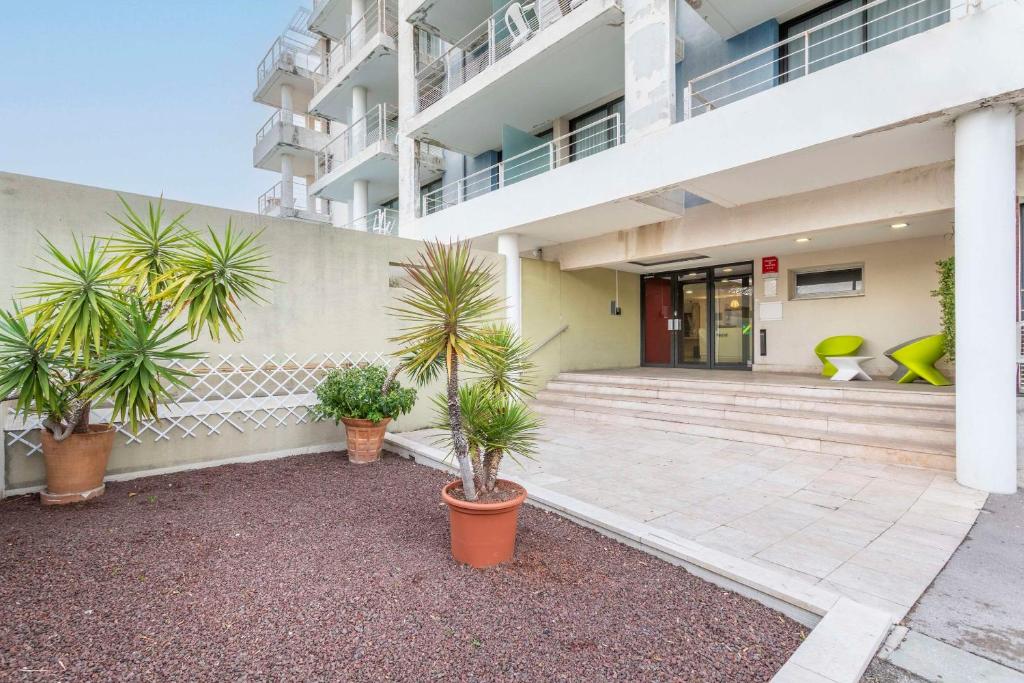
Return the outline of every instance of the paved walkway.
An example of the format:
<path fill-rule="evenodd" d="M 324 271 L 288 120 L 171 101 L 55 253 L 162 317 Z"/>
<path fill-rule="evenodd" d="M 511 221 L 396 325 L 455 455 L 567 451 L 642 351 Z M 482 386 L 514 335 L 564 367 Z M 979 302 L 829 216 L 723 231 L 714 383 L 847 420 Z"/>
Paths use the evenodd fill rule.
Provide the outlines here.
<path fill-rule="evenodd" d="M 763 566 L 804 579 L 902 617 L 931 582 L 969 531 L 986 495 L 957 485 L 950 473 L 730 441 L 549 417 L 543 430 L 539 458 L 519 464 L 508 463 L 506 471 L 531 482 L 648 523 Z M 403 434 L 434 446 L 437 433 L 426 430 Z"/>

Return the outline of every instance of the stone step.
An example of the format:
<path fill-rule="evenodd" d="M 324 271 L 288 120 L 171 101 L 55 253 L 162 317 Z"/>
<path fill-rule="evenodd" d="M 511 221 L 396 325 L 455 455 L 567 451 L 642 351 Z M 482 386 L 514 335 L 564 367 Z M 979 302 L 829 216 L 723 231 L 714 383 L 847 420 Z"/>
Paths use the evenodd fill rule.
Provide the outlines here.
<path fill-rule="evenodd" d="M 912 422 L 930 425 L 943 425 L 952 427 L 955 423 L 955 409 L 951 406 L 909 405 L 873 402 L 869 400 L 776 396 L 754 393 L 726 391 L 707 391 L 700 388 L 692 389 L 663 388 L 625 383 L 613 384 L 567 381 L 555 379 L 547 384 L 546 390 L 561 393 L 571 393 L 591 396 L 649 400 L 655 399 L 712 406 L 732 406 L 767 409 L 776 409 L 829 416 L 845 416 L 853 418 L 886 418 L 891 422 Z"/>
<path fill-rule="evenodd" d="M 949 391 L 940 391 L 921 386 L 899 387 L 880 380 L 877 384 L 885 387 L 873 386 L 871 382 L 824 383 L 818 384 L 819 380 L 809 378 L 804 382 L 791 379 L 783 380 L 764 376 L 768 373 L 748 373 L 751 379 L 742 381 L 726 379 L 685 378 L 680 376 L 649 376 L 618 373 L 584 372 L 565 372 L 558 375 L 554 381 L 653 388 L 665 390 L 682 390 L 770 397 L 807 398 L 818 400 L 849 401 L 890 405 L 908 405 L 953 408 L 955 404 L 955 394 Z"/>
<path fill-rule="evenodd" d="M 954 449 L 950 447 L 865 434 L 845 434 L 760 423 L 743 420 L 730 420 L 697 416 L 603 407 L 595 405 L 583 406 L 537 399 L 533 404 L 540 414 L 568 417 L 573 420 L 590 421 L 737 441 L 847 457 L 856 457 L 898 464 L 949 470 L 954 468 Z"/>

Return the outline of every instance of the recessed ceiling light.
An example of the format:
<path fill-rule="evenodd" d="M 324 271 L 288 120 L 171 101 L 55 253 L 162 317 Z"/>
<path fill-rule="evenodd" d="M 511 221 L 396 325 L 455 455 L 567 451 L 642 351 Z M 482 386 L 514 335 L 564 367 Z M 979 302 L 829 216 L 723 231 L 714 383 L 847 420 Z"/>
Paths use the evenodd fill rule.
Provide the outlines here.
<path fill-rule="evenodd" d="M 895 230 L 905 229 L 906 228 L 910 226 L 908 225 L 910 224 L 901 222 L 902 223 L 894 223 L 890 225 L 891 228 Z"/>
<path fill-rule="evenodd" d="M 797 238 L 796 237 L 795 242 L 800 243 L 806 243 L 812 240 L 808 237 L 800 237 L 802 238 Z"/>
<path fill-rule="evenodd" d="M 693 290 L 684 290 L 686 294 L 693 294 Z"/>
<path fill-rule="evenodd" d="M 730 273 L 734 270 L 731 268 L 724 268 L 723 271 L 725 273 Z"/>

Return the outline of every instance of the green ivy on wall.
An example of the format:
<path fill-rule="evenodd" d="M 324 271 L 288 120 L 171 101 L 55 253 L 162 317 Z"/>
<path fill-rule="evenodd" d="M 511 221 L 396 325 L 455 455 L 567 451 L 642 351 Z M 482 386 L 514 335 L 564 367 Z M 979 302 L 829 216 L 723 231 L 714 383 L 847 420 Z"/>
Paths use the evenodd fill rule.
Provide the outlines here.
<path fill-rule="evenodd" d="M 955 360 L 955 257 L 952 256 L 937 262 L 939 278 L 938 288 L 932 292 L 933 297 L 938 297 L 941 311 L 941 321 L 946 353 L 951 361 Z"/>

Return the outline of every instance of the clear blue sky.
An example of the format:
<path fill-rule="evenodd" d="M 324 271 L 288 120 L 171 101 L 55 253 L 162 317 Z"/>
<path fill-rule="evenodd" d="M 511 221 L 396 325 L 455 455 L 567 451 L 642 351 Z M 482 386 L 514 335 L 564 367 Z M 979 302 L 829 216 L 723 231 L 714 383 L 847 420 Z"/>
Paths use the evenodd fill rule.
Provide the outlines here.
<path fill-rule="evenodd" d="M 251 167 L 255 132 L 274 110 L 252 101 L 257 64 L 298 7 L 299 0 L 99 0 L 51 0 L 47 2 L 2 2 L 0 19 L 0 170 L 129 191 L 254 212 L 258 195 L 275 183 L 278 175 Z"/>

